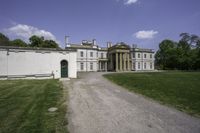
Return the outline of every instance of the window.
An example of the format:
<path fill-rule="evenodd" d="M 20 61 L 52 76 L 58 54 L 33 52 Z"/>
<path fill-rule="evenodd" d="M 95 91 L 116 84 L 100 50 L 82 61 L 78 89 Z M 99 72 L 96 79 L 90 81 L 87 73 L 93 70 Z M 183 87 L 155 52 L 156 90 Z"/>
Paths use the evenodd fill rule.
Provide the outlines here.
<path fill-rule="evenodd" d="M 138 62 L 138 69 L 140 69 L 140 62 Z"/>
<path fill-rule="evenodd" d="M 103 53 L 101 53 L 101 58 L 103 58 Z"/>
<path fill-rule="evenodd" d="M 93 52 L 90 52 L 90 57 L 93 57 Z"/>
<path fill-rule="evenodd" d="M 83 57 L 83 51 L 81 51 L 80 54 L 81 57 Z"/>
<path fill-rule="evenodd" d="M 144 54 L 144 58 L 146 58 L 146 54 Z"/>
<path fill-rule="evenodd" d="M 135 58 L 135 53 L 133 53 L 133 58 Z"/>
<path fill-rule="evenodd" d="M 134 62 L 132 66 L 133 68 L 134 70 L 135 68 L 135 64 Z"/>
<path fill-rule="evenodd" d="M 81 70 L 85 69 L 84 68 L 84 63 L 82 61 L 80 65 Z"/>
<path fill-rule="evenodd" d="M 146 69 L 146 61 L 144 64 L 144 69 Z"/>
<path fill-rule="evenodd" d="M 91 61 L 90 66 L 90 70 L 93 70 L 93 63 Z"/>
<path fill-rule="evenodd" d="M 150 54 L 150 58 L 152 58 L 152 54 Z"/>
<path fill-rule="evenodd" d="M 140 54 L 138 54 L 138 58 L 140 58 Z"/>
<path fill-rule="evenodd" d="M 152 63 L 150 63 L 150 69 L 152 69 Z"/>

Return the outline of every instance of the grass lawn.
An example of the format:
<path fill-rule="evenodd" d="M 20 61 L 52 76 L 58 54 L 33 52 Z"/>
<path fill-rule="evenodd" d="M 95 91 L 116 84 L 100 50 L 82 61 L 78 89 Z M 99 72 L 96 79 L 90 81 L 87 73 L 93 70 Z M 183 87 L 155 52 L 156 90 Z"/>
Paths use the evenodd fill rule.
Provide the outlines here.
<path fill-rule="evenodd" d="M 103 76 L 105 77 L 119 85 L 124 87 L 129 90 L 134 92 L 139 93 L 156 100 L 164 104 L 170 105 L 173 106 L 178 109 L 189 113 L 192 114 L 200 116 L 200 72 L 163 72 L 159 73 L 125 73 L 107 74 Z"/>
<path fill-rule="evenodd" d="M 51 80 L 16 80 L 0 81 L 0 133 L 53 133 L 57 132 L 59 133 L 63 133 L 67 132 L 66 126 L 67 122 L 65 119 L 66 109 L 66 105 L 64 104 L 66 96 L 63 90 L 61 83 L 57 80 L 49 79 Z M 48 112 L 48 108 L 56 107 L 59 109 L 55 112 Z"/>

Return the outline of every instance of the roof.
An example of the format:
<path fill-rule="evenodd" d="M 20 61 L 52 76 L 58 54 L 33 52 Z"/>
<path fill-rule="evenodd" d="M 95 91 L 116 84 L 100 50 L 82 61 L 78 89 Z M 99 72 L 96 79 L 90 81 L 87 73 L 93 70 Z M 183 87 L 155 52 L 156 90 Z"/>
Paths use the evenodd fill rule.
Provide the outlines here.
<path fill-rule="evenodd" d="M 30 50 L 45 51 L 59 51 L 57 52 L 62 51 L 71 51 L 72 52 L 77 50 L 72 49 L 68 49 L 54 48 L 46 48 L 32 47 L 20 47 L 6 46 L 0 46 L 0 49 L 11 49 L 26 50 Z"/>
<path fill-rule="evenodd" d="M 153 49 L 149 49 L 137 48 L 132 48 L 132 51 L 143 52 L 154 53 L 154 50 Z"/>

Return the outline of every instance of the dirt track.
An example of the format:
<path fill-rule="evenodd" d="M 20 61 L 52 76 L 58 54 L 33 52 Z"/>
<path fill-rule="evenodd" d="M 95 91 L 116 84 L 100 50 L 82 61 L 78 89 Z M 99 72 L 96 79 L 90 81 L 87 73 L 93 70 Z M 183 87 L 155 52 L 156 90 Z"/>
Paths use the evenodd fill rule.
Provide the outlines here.
<path fill-rule="evenodd" d="M 171 108 L 161 105 L 144 97 L 130 92 L 114 84 L 107 80 L 102 77 L 102 73 L 80 73 L 79 79 L 73 79 L 69 81 L 63 81 L 64 85 L 69 89 L 69 108 L 68 106 L 69 114 L 69 129 L 70 133 L 200 133 L 200 119 L 195 118 Z"/>

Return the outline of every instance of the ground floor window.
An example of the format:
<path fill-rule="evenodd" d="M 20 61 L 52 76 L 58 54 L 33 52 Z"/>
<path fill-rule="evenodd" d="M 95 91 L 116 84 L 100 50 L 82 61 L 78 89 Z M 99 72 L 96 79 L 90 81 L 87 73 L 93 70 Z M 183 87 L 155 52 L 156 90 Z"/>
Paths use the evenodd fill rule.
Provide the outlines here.
<path fill-rule="evenodd" d="M 135 69 L 135 63 L 132 64 L 133 69 Z"/>
<path fill-rule="evenodd" d="M 150 69 L 152 69 L 152 63 L 150 63 Z"/>
<path fill-rule="evenodd" d="M 140 69 L 140 62 L 138 62 L 138 69 Z"/>
<path fill-rule="evenodd" d="M 146 61 L 144 64 L 144 69 L 146 69 Z"/>
<path fill-rule="evenodd" d="M 90 66 L 90 70 L 93 70 L 93 63 L 91 61 Z"/>
<path fill-rule="evenodd" d="M 81 61 L 80 66 L 81 70 L 85 69 L 84 68 L 84 63 L 82 62 Z"/>

